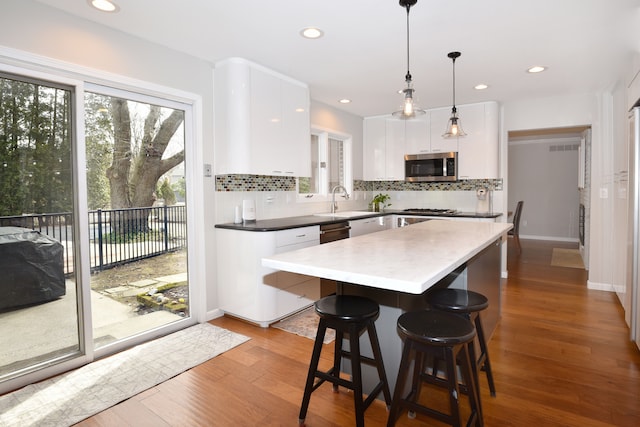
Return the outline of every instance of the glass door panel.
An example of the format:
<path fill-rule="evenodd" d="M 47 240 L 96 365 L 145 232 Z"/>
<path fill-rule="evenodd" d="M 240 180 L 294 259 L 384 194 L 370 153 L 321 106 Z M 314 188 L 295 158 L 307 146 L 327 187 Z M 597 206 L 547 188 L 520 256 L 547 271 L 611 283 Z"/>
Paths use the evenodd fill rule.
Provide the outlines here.
<path fill-rule="evenodd" d="M 186 211 L 184 110 L 165 105 L 141 99 L 135 94 L 107 90 L 85 93 L 85 141 L 87 161 L 87 184 L 91 262 L 91 296 L 94 344 L 98 348 L 128 339 L 190 317 L 190 297 L 187 267 L 187 220 Z"/>
<path fill-rule="evenodd" d="M 73 182 L 73 122 L 72 107 L 74 96 L 74 88 L 26 77 L 0 73 L 0 383 L 18 376 L 79 355 L 82 347 L 79 331 L 78 292 L 79 287 L 73 242 L 75 220 Z"/>

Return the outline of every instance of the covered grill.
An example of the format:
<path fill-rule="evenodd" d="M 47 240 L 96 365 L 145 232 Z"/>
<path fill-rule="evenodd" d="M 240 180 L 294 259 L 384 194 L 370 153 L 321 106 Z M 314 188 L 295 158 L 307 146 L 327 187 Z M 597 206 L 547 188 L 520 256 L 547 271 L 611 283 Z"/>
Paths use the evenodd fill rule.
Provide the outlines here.
<path fill-rule="evenodd" d="M 65 279 L 63 268 L 63 245 L 56 240 L 31 229 L 16 227 L 0 227 L 0 310 L 31 304 L 50 301 L 66 294 Z"/>

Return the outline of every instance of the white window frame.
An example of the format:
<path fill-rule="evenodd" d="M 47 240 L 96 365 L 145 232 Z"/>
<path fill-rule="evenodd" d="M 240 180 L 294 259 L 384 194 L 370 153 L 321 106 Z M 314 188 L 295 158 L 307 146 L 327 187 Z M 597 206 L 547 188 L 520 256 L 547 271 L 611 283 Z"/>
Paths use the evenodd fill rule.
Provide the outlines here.
<path fill-rule="evenodd" d="M 353 191 L 353 169 L 352 152 L 353 140 L 352 135 L 330 129 L 312 125 L 311 134 L 318 136 L 318 180 L 319 184 L 318 193 L 299 194 L 299 181 L 296 179 L 296 191 L 299 202 L 318 202 L 331 200 L 331 188 L 329 188 L 329 178 L 328 174 L 329 166 L 329 139 L 334 139 L 342 141 L 343 145 L 344 179 L 344 186 L 350 195 Z M 325 167 L 320 166 L 324 163 Z"/>

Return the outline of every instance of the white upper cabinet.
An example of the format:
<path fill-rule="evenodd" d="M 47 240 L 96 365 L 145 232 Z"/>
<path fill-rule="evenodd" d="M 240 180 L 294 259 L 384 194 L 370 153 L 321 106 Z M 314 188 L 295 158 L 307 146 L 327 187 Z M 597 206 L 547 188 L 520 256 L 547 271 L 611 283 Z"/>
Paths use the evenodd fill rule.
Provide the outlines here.
<path fill-rule="evenodd" d="M 461 121 L 463 130 L 468 134 L 464 137 L 458 138 L 458 179 L 494 179 L 499 178 L 499 111 L 497 102 L 487 102 L 485 103 L 473 104 L 458 106 L 458 115 Z"/>
<path fill-rule="evenodd" d="M 460 138 L 443 138 L 451 112 L 451 107 L 428 110 L 425 115 L 409 120 L 394 119 L 391 115 L 368 117 L 364 119 L 363 163 L 363 177 L 365 181 L 386 180 L 404 180 L 404 154 L 458 151 L 458 179 L 496 179 L 499 174 L 499 111 L 497 102 L 480 103 L 457 106 L 458 114 L 467 136 Z"/>
<path fill-rule="evenodd" d="M 386 173 L 386 117 L 370 117 L 364 119 L 363 140 L 363 174 L 364 180 L 372 181 L 383 180 Z"/>
<path fill-rule="evenodd" d="M 310 153 L 310 138 L 309 91 L 306 85 L 240 58 L 232 58 L 216 64 L 215 73 L 214 97 L 215 101 L 216 174 L 245 174 L 299 176 L 310 176 Z"/>
<path fill-rule="evenodd" d="M 386 172 L 386 180 L 404 180 L 404 158 L 406 146 L 405 125 L 407 121 L 401 119 L 391 118 L 386 120 L 386 149 L 387 153 Z"/>
<path fill-rule="evenodd" d="M 428 113 L 410 120 L 405 120 L 405 139 L 406 145 L 404 154 L 419 154 L 432 152 L 431 151 L 430 120 L 430 116 Z"/>
<path fill-rule="evenodd" d="M 364 180 L 374 181 L 395 180 L 404 180 L 405 129 L 404 128 L 404 120 L 394 119 L 389 116 L 379 116 L 364 118 L 363 169 L 363 174 Z"/>

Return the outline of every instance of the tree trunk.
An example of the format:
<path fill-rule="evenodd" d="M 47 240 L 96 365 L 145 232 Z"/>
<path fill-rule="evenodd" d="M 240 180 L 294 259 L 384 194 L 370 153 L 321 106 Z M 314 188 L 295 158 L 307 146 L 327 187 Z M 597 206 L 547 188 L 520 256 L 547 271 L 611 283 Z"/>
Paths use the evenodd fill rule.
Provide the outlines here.
<path fill-rule="evenodd" d="M 120 234 L 125 234 L 149 231 L 148 216 L 155 200 L 155 190 L 159 179 L 171 169 L 184 161 L 184 150 L 166 159 L 161 159 L 169 143 L 184 120 L 184 112 L 180 110 L 173 110 L 169 117 L 160 122 L 161 108 L 153 105 L 145 119 L 142 138 L 138 152 L 134 156 L 130 113 L 127 101 L 123 99 L 112 98 L 110 108 L 114 129 L 114 149 L 112 165 L 107 169 L 111 193 L 111 209 L 118 209 L 139 208 L 139 209 L 122 211 L 112 215 L 112 230 Z"/>

